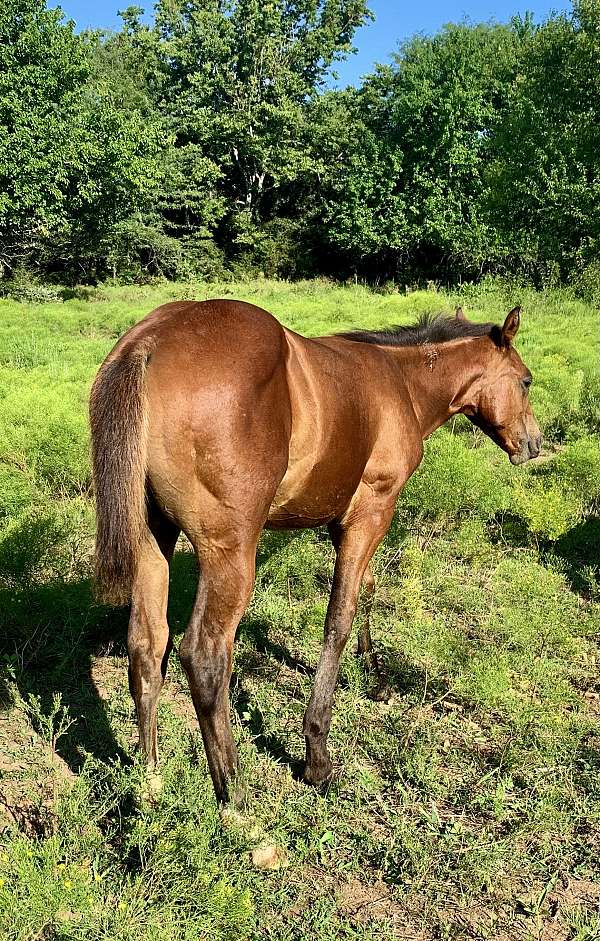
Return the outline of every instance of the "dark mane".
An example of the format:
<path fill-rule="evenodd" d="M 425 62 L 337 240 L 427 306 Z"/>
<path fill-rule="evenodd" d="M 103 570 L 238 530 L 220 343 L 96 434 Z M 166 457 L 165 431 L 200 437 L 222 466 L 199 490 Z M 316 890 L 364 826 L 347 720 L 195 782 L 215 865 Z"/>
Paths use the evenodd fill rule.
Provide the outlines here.
<path fill-rule="evenodd" d="M 477 323 L 441 314 L 436 315 L 422 314 L 416 324 L 406 326 L 398 325 L 379 330 L 363 330 L 359 329 L 335 334 L 340 337 L 358 342 L 398 347 L 414 346 L 429 343 L 442 343 L 460 338 L 471 337 L 492 336 L 499 328 L 491 323 Z"/>

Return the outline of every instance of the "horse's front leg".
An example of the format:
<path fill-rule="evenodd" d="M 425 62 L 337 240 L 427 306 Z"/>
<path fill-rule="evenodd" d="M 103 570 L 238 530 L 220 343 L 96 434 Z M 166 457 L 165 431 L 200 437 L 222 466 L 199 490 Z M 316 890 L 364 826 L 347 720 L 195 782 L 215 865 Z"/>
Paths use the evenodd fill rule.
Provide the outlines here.
<path fill-rule="evenodd" d="M 327 739 L 331 722 L 333 695 L 338 675 L 340 658 L 348 638 L 356 611 L 361 583 L 367 566 L 375 550 L 388 529 L 393 511 L 393 505 L 366 513 L 352 515 L 352 523 L 331 525 L 330 531 L 337 553 L 332 589 L 325 622 L 324 643 L 316 674 L 315 685 L 304 718 L 304 732 L 306 740 L 306 762 L 304 777 L 307 782 L 318 785 L 324 782 L 331 776 L 332 766 L 327 749 Z"/>

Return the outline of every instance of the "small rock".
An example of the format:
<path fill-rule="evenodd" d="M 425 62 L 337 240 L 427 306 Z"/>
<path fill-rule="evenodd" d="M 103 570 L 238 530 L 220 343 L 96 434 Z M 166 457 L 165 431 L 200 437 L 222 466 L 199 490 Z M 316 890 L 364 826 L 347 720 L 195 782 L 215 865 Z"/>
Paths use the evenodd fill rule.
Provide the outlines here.
<path fill-rule="evenodd" d="M 268 870 L 277 870 L 287 865 L 287 854 L 283 848 L 275 844 L 264 844 L 254 849 L 251 854 L 252 863 L 256 868 Z"/>

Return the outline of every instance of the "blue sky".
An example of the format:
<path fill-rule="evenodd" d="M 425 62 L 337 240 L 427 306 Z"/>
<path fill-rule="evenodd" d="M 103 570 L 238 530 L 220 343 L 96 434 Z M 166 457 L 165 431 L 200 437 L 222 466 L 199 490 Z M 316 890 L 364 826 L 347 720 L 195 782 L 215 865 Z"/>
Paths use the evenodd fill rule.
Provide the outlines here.
<path fill-rule="evenodd" d="M 570 9 L 570 3 L 565 0 L 477 0 L 402 0 L 371 0 L 369 5 L 375 15 L 375 20 L 357 32 L 355 40 L 358 53 L 339 66 L 340 85 L 357 82 L 362 75 L 370 71 L 375 62 L 386 62 L 401 40 L 417 32 L 431 33 L 447 22 L 468 18 L 472 22 L 489 20 L 506 21 L 514 14 L 531 10 L 536 20 L 544 19 L 550 12 Z M 59 3 L 48 0 L 48 7 L 60 5 L 67 15 L 77 23 L 78 28 L 93 27 L 117 27 L 120 21 L 116 12 L 128 6 L 134 0 L 63 0 Z M 150 9 L 152 4 L 138 0 L 140 6 Z"/>

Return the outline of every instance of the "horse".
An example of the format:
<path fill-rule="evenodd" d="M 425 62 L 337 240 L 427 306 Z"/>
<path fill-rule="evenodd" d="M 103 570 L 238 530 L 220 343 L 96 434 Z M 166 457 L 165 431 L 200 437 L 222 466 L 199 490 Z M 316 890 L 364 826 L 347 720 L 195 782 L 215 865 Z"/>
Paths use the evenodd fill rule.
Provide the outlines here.
<path fill-rule="evenodd" d="M 157 308 L 122 336 L 99 369 L 89 397 L 96 518 L 95 578 L 100 595 L 110 603 L 132 603 L 128 631 L 129 679 L 138 719 L 141 751 L 150 769 L 157 763 L 157 704 L 171 648 L 167 618 L 169 565 L 181 530 L 195 550 L 200 574 L 192 614 L 178 649 L 201 730 L 216 799 L 221 806 L 236 798 L 237 755 L 230 724 L 229 691 L 235 634 L 254 587 L 256 546 L 263 528 L 327 527 L 337 556 L 324 628 L 324 642 L 303 724 L 306 746 L 305 781 L 319 786 L 331 780 L 332 764 L 327 746 L 338 667 L 357 609 L 361 584 L 368 609 L 375 589 L 369 561 L 389 528 L 399 492 L 423 459 L 423 441 L 452 416 L 462 412 L 519 465 L 540 454 L 541 434 L 527 397 L 532 376 L 512 344 L 520 324 L 520 307 L 510 310 L 502 326 L 469 321 L 460 309 L 452 316 L 424 316 L 414 325 L 307 338 L 283 326 L 272 314 L 252 304 L 231 300 L 171 302 Z M 367 617 L 360 627 L 358 652 L 377 667 Z"/>

